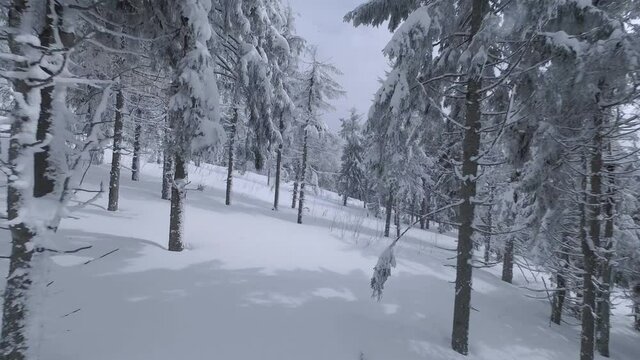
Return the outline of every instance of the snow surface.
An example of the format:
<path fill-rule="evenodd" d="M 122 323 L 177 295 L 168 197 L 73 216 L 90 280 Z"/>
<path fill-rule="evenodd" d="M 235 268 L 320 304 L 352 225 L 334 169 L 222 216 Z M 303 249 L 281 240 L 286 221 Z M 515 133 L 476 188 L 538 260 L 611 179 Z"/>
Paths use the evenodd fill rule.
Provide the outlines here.
<path fill-rule="evenodd" d="M 186 218 L 187 251 L 176 253 L 167 252 L 169 202 L 160 199 L 160 170 L 157 164 L 144 164 L 140 183 L 130 182 L 128 171 L 123 169 L 119 212 L 106 212 L 106 197 L 74 214 L 77 219 L 64 219 L 57 241 L 61 250 L 93 245 L 91 249 L 77 253 L 52 256 L 47 266 L 49 282 L 38 320 L 41 331 L 37 350 L 41 360 L 174 360 L 178 359 L 269 360 L 347 360 L 478 359 L 497 360 L 578 359 L 579 322 L 567 316 L 568 325 L 558 326 L 549 323 L 549 301 L 529 298 L 541 295 L 523 290 L 521 286 L 542 287 L 530 273 L 517 273 L 515 286 L 500 282 L 500 267 L 475 271 L 469 357 L 463 357 L 450 350 L 454 274 L 452 253 L 443 249 L 456 247 L 454 238 L 434 232 L 412 229 L 396 250 L 397 262 L 380 303 L 372 299 L 369 281 L 378 256 L 391 241 L 380 237 L 383 225 L 379 219 L 368 217 L 355 200 L 346 209 L 336 194 L 328 192 L 308 196 L 308 209 L 303 226 L 295 223 L 295 211 L 289 208 L 291 184 L 284 185 L 280 212 L 271 211 L 272 192 L 264 176 L 249 173 L 236 177 L 232 207 L 224 206 L 225 169 L 213 166 L 191 167 L 191 189 L 204 184 L 204 191 L 189 191 Z M 632 329 L 628 308 L 622 303 L 617 306 L 613 319 L 611 359 L 628 360 L 637 359 L 640 335 Z M 91 169 L 87 178 L 88 184 L 107 183 L 109 164 Z M 8 234 L 2 230 L 1 251 L 8 251 Z"/>

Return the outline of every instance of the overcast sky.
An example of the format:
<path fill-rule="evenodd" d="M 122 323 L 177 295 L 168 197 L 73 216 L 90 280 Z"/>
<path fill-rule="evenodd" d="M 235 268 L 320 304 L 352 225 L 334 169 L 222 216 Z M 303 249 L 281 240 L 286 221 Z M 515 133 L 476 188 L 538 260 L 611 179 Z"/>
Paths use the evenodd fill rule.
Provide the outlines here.
<path fill-rule="evenodd" d="M 345 97 L 335 102 L 335 112 L 325 114 L 324 117 L 330 128 L 334 130 L 339 129 L 339 119 L 347 116 L 350 108 L 355 107 L 361 113 L 366 114 L 369 109 L 373 95 L 378 89 L 378 78 L 382 77 L 387 67 L 387 63 L 381 52 L 391 36 L 386 27 L 379 28 L 365 27 L 354 28 L 351 24 L 344 23 L 342 19 L 345 14 L 367 0 L 289 0 L 294 11 L 298 14 L 296 26 L 297 32 L 311 43 L 317 45 L 320 59 L 334 64 L 345 74 L 338 79 L 347 93 Z"/>

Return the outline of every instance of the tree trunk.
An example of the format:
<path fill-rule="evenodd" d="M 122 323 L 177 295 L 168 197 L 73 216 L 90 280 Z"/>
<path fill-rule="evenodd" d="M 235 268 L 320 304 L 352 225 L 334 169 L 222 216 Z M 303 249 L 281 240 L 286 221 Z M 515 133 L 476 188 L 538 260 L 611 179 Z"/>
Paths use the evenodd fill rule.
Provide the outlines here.
<path fill-rule="evenodd" d="M 596 250 L 600 244 L 600 219 L 601 211 L 600 204 L 602 159 L 599 130 L 600 125 L 598 119 L 594 123 L 596 130 L 590 164 L 590 182 L 591 186 L 588 198 L 584 202 L 589 204 L 589 233 L 582 238 L 582 249 L 584 269 L 583 280 L 582 328 L 581 333 L 581 337 L 580 360 L 594 360 L 595 331 L 596 295 L 597 291 L 596 287 L 597 257 Z M 583 208 L 583 212 L 587 211 Z"/>
<path fill-rule="evenodd" d="M 396 234 L 396 238 L 399 238 L 401 233 L 401 218 L 399 209 L 399 205 L 397 205 L 395 211 L 395 220 Z"/>
<path fill-rule="evenodd" d="M 425 215 L 429 213 L 429 207 L 430 199 L 428 189 L 426 185 L 426 179 L 422 178 L 423 190 L 424 193 L 422 199 L 420 209 L 420 229 L 430 229 L 429 218 Z"/>
<path fill-rule="evenodd" d="M 304 198 L 305 196 L 304 189 L 306 181 L 306 173 L 308 150 L 308 131 L 305 127 L 303 142 L 302 163 L 300 171 L 301 174 L 300 177 L 299 198 L 297 224 L 302 224 L 302 219 L 304 207 Z M 307 124 L 308 127 L 308 121 Z"/>
<path fill-rule="evenodd" d="M 299 180 L 299 170 L 298 166 L 294 164 L 294 180 L 292 194 L 292 200 L 291 209 L 295 209 L 297 205 L 297 201 Z"/>
<path fill-rule="evenodd" d="M 603 235 L 605 253 L 601 271 L 602 273 L 601 288 L 601 292 L 598 303 L 597 342 L 598 351 L 604 357 L 609 357 L 610 324 L 611 296 L 610 292 L 613 281 L 613 266 L 611 263 L 613 253 L 614 211 L 614 177 L 615 165 L 611 164 L 607 165 L 608 179 L 607 199 L 604 205 L 605 226 Z"/>
<path fill-rule="evenodd" d="M 392 213 L 393 201 L 393 192 L 391 189 L 389 192 L 386 209 L 386 216 L 384 232 L 384 237 L 389 237 L 390 235 L 390 230 Z"/>
<path fill-rule="evenodd" d="M 174 174 L 173 165 L 173 160 L 168 150 L 165 150 L 163 156 L 163 177 L 161 198 L 165 200 L 170 200 L 171 196 L 171 185 L 173 178 Z"/>
<path fill-rule="evenodd" d="M 30 231 L 24 223 L 17 223 L 9 226 L 12 242 L 11 253 L 9 261 L 9 271 L 4 292 L 4 300 L 2 330 L 2 339 L 0 343 L 0 358 L 8 360 L 25 360 L 28 344 L 25 331 L 27 312 L 27 297 L 31 289 L 32 282 L 31 263 L 34 252 L 33 247 L 29 245 L 35 234 Z M 18 137 L 24 131 L 23 126 L 28 123 L 29 119 L 16 114 L 17 119 L 11 125 L 11 135 L 8 156 L 12 176 L 8 177 L 7 202 L 7 210 L 8 220 L 11 221 L 18 218 L 23 196 L 21 192 L 20 181 L 24 176 L 20 170 L 22 164 L 21 157 L 25 156 L 22 144 Z M 23 1 L 14 1 L 10 13 L 10 24 L 15 23 L 14 16 L 19 16 L 26 9 Z M 29 92 L 28 86 L 22 81 L 14 81 L 15 91 L 25 95 Z"/>
<path fill-rule="evenodd" d="M 274 187 L 274 201 L 273 210 L 278 211 L 279 202 L 280 184 L 281 176 L 282 158 L 283 146 L 282 142 L 280 142 L 277 149 L 276 154 L 276 170 Z M 284 131 L 283 113 L 282 115 L 281 113 L 279 121 L 279 129 L 281 136 Z"/>
<path fill-rule="evenodd" d="M 566 285 L 566 281 L 563 274 L 559 271 L 556 275 L 556 285 L 557 289 L 554 293 L 552 301 L 552 308 L 551 321 L 556 324 L 560 325 L 562 321 L 562 313 L 566 296 L 566 291 L 565 289 Z"/>
<path fill-rule="evenodd" d="M 502 281 L 509 283 L 512 283 L 513 279 L 514 255 L 514 240 L 515 239 L 511 238 L 506 242 L 503 257 Z"/>
<path fill-rule="evenodd" d="M 569 246 L 568 235 L 564 234 L 562 237 L 562 244 L 559 255 L 560 259 L 560 267 L 557 271 L 556 276 L 556 290 L 554 293 L 552 301 L 552 308 L 551 321 L 556 324 L 560 325 L 562 321 L 562 314 L 567 292 L 566 288 L 567 284 L 565 275 L 569 270 Z"/>
<path fill-rule="evenodd" d="M 343 196 L 343 206 L 345 206 L 346 208 L 348 201 L 348 197 L 345 193 Z"/>
<path fill-rule="evenodd" d="M 39 152 L 34 153 L 33 195 L 37 198 L 53 193 L 55 185 L 55 164 L 50 161 L 50 145 L 44 145 Z M 44 142 L 54 136 L 52 132 L 52 113 L 54 90 L 54 86 L 52 82 L 50 85 L 41 88 L 40 93 L 41 98 L 39 115 L 36 132 L 36 141 Z M 58 5 L 55 6 L 56 16 L 51 13 L 51 3 L 47 0 L 46 13 L 46 23 L 39 37 L 42 47 L 49 48 L 57 42 L 54 36 L 55 29 L 59 24 L 54 24 L 53 20 L 61 15 L 62 8 Z"/>
<path fill-rule="evenodd" d="M 234 112 L 231 124 L 230 134 L 228 146 L 228 164 L 226 184 L 226 188 L 225 205 L 231 205 L 231 196 L 233 177 L 234 156 L 236 132 L 237 132 L 238 108 L 234 108 Z"/>
<path fill-rule="evenodd" d="M 133 148 L 132 167 L 131 165 L 132 173 L 132 178 L 131 176 L 132 181 L 139 181 L 140 175 L 140 168 L 141 148 L 141 144 L 142 126 L 140 120 L 138 117 L 135 121 L 134 139 Z"/>
<path fill-rule="evenodd" d="M 11 252 L 9 260 L 9 270 L 4 291 L 4 303 L 2 317 L 2 326 L 0 346 L 0 357 L 4 360 L 26 360 L 29 345 L 26 332 L 26 320 L 28 312 L 28 295 L 31 291 L 32 279 L 31 269 L 34 250 L 30 240 L 35 236 L 24 223 L 11 223 L 9 227 L 11 238 Z M 36 119 L 28 117 L 27 110 L 16 104 L 12 112 L 13 119 L 10 130 L 11 134 L 9 142 L 8 159 L 10 174 L 7 180 L 7 217 L 10 222 L 18 218 L 23 197 L 21 183 L 25 177 L 24 170 L 26 153 L 20 136 L 31 126 L 36 125 Z M 32 24 L 24 24 L 25 14 L 27 10 L 27 2 L 23 0 L 13 0 L 8 10 L 8 26 L 12 29 L 30 28 Z M 30 87 L 25 80 L 15 78 L 12 82 L 13 90 L 25 99 L 34 96 L 33 92 L 40 91 Z M 8 41 L 11 54 L 22 56 L 20 45 L 16 40 L 16 33 L 9 33 Z M 15 71 L 28 71 L 29 64 L 25 63 L 16 63 Z"/>
<path fill-rule="evenodd" d="M 476 160 L 480 145 L 481 95 L 479 91 L 482 87 L 482 76 L 468 78 L 466 101 L 465 129 L 462 145 L 462 175 L 463 179 L 460 191 L 462 202 L 459 209 L 460 219 L 460 225 L 458 233 L 456 270 L 455 293 L 452 336 L 452 349 L 463 355 L 468 355 L 468 344 L 471 301 L 472 277 L 473 225 L 475 214 L 475 207 L 474 198 L 476 194 L 476 180 L 478 165 Z M 479 30 L 486 7 L 486 0 L 473 0 L 471 15 L 471 26 L 470 37 L 473 38 Z"/>
<path fill-rule="evenodd" d="M 33 195 L 37 198 L 45 196 L 53 192 L 55 184 L 54 177 L 54 165 L 49 162 L 50 152 L 50 145 L 42 146 L 41 151 L 34 153 L 34 172 Z M 41 103 L 40 114 L 37 126 L 36 135 L 36 140 L 42 142 L 53 135 L 51 132 L 52 118 L 53 86 L 50 86 L 40 89 L 41 99 Z"/>
<path fill-rule="evenodd" d="M 116 95 L 116 108 L 114 126 L 112 162 L 110 174 L 109 192 L 108 201 L 108 211 L 117 211 L 118 209 L 119 192 L 120 170 L 121 154 L 123 134 L 123 126 L 124 96 L 121 88 L 119 89 Z"/>
<path fill-rule="evenodd" d="M 486 223 L 486 233 L 484 236 L 484 261 L 485 265 L 490 262 L 491 248 L 491 234 L 493 226 L 492 221 L 492 216 L 491 207 L 488 208 Z M 490 201 L 494 201 L 491 198 Z"/>
<path fill-rule="evenodd" d="M 184 221 L 184 210 L 186 195 L 185 187 L 187 180 L 187 165 L 182 154 L 177 153 L 175 157 L 175 171 L 174 180 L 172 186 L 170 218 L 170 230 L 168 250 L 171 251 L 182 251 L 184 248 L 183 238 L 182 240 Z"/>

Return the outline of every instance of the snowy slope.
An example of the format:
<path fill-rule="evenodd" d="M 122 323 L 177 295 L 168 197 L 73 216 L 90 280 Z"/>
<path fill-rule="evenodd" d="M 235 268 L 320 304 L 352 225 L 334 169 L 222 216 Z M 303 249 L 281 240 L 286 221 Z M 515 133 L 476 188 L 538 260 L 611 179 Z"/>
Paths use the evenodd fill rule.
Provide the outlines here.
<path fill-rule="evenodd" d="M 50 284 L 41 310 L 39 349 L 41 360 L 168 360 L 185 359 L 254 360 L 303 360 L 520 359 L 578 359 L 578 329 L 573 325 L 556 326 L 548 323 L 549 307 L 547 301 L 531 299 L 521 287 L 500 282 L 499 268 L 475 271 L 470 356 L 462 357 L 450 350 L 454 271 L 447 248 L 455 248 L 454 239 L 434 232 L 411 230 L 397 253 L 398 262 L 380 303 L 370 298 L 369 279 L 377 257 L 390 240 L 380 237 L 382 223 L 367 216 L 356 201 L 345 209 L 336 194 L 326 192 L 308 198 L 309 213 L 303 225 L 296 224 L 294 210 L 290 209 L 290 185 L 284 185 L 280 212 L 271 211 L 272 192 L 263 176 L 248 173 L 235 179 L 233 206 L 224 206 L 224 169 L 211 166 L 191 169 L 192 188 L 204 184 L 205 190 L 189 192 L 186 225 L 187 252 L 176 253 L 167 252 L 169 202 L 159 199 L 160 170 L 154 163 L 145 165 L 140 183 L 128 181 L 128 171 L 123 170 L 119 213 L 106 212 L 106 197 L 73 215 L 78 219 L 67 219 L 59 233 L 60 247 L 71 249 L 90 244 L 93 248 L 76 254 L 53 256 L 48 267 Z M 640 352 L 640 336 L 632 331 L 627 307 L 620 305 L 613 319 L 612 359 L 631 360 Z M 89 184 L 108 183 L 108 164 L 94 169 L 88 175 Z M 526 280 L 520 274 L 516 281 L 522 286 Z M 117 249 L 102 259 L 95 258 Z"/>

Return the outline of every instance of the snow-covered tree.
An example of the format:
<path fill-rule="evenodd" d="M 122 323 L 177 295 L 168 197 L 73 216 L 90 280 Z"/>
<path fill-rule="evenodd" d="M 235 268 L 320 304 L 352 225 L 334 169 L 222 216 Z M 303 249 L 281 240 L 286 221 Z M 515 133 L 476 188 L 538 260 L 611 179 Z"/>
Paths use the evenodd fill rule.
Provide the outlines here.
<path fill-rule="evenodd" d="M 358 114 L 356 109 L 352 109 L 348 118 L 341 120 L 341 126 L 340 135 L 345 143 L 341 159 L 342 163 L 338 180 L 339 190 L 343 197 L 343 205 L 347 207 L 347 201 L 349 197 L 361 198 L 365 187 L 365 170 L 363 160 L 363 141 L 360 126 L 361 115 Z"/>
<path fill-rule="evenodd" d="M 342 73 L 334 66 L 318 59 L 317 54 L 314 48 L 311 52 L 311 59 L 307 69 L 302 73 L 300 95 L 298 101 L 300 105 L 302 118 L 301 125 L 303 133 L 302 142 L 302 150 L 299 180 L 299 198 L 297 222 L 301 225 L 304 211 L 305 191 L 305 187 L 308 175 L 309 139 L 311 136 L 318 135 L 325 130 L 326 126 L 320 117 L 322 111 L 332 108 L 329 101 L 335 99 L 343 94 L 341 87 L 333 77 Z"/>
<path fill-rule="evenodd" d="M 206 42 L 211 40 L 213 31 L 208 15 L 212 8 L 211 0 L 198 0 L 184 3 L 164 2 L 158 5 L 164 18 L 178 30 L 178 36 L 168 45 L 174 54 L 169 64 L 174 70 L 169 106 L 169 124 L 171 131 L 171 152 L 175 169 L 172 187 L 169 241 L 169 251 L 182 251 L 184 247 L 183 233 L 186 190 L 188 179 L 188 165 L 193 155 L 207 148 L 221 144 L 225 134 L 219 122 L 220 115 L 217 82 L 214 70 L 214 61 Z"/>

